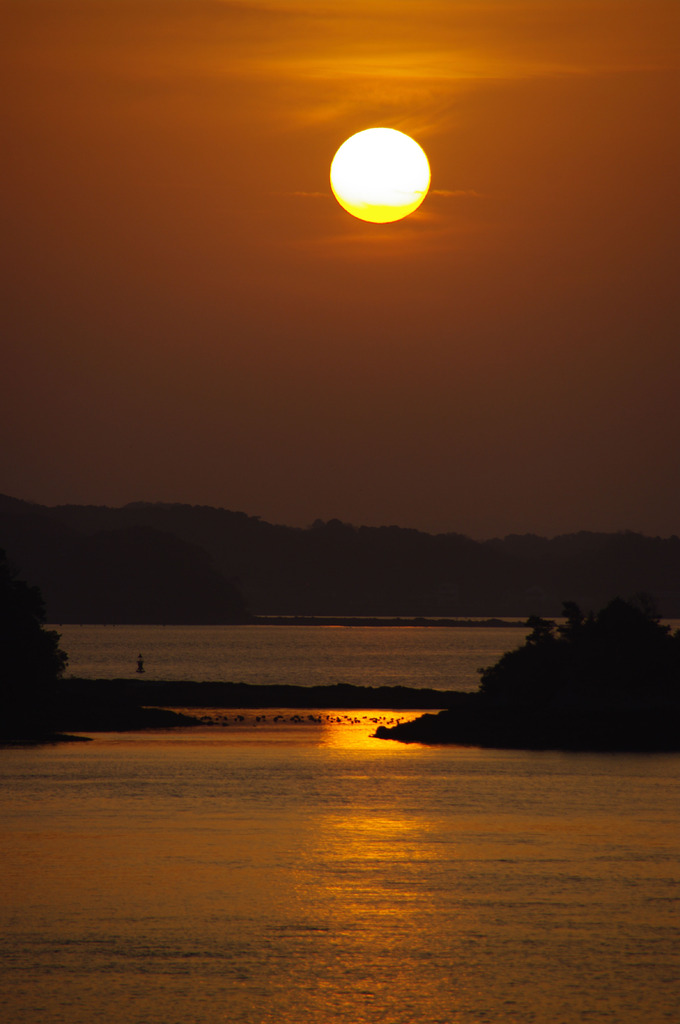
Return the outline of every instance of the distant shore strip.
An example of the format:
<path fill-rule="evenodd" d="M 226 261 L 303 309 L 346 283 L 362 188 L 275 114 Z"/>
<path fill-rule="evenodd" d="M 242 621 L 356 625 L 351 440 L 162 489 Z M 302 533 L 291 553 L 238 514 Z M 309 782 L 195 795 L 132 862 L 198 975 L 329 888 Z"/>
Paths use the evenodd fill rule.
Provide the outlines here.
<path fill-rule="evenodd" d="M 418 616 L 412 617 L 340 616 L 270 615 L 254 616 L 251 625 L 320 626 L 368 627 L 419 627 L 468 628 L 511 628 L 526 627 L 526 620 L 509 620 L 493 617 L 481 619 L 459 618 L 437 618 Z"/>

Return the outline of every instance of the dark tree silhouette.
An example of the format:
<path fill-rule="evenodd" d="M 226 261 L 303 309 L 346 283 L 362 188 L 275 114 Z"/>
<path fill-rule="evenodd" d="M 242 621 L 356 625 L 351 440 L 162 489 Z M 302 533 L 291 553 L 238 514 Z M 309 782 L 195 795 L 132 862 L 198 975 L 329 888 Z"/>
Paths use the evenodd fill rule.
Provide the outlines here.
<path fill-rule="evenodd" d="M 51 687 L 61 675 L 67 663 L 67 655 L 59 648 L 60 634 L 44 629 L 45 610 L 40 590 L 17 578 L 7 559 L 5 552 L 0 548 L 0 697 L 2 712 L 1 732 L 6 735 L 23 731 L 48 719 L 51 708 Z"/>
<path fill-rule="evenodd" d="M 662 623 L 649 600 L 637 598 L 627 602 L 617 597 L 598 612 L 585 615 L 575 602 L 568 602 L 563 607 L 564 624 L 533 616 L 526 624 L 531 631 L 522 647 L 504 654 L 495 665 L 482 670 L 480 692 L 451 694 L 448 710 L 388 728 L 380 726 L 375 735 L 405 742 L 470 744 L 506 748 L 623 751 L 676 751 L 680 749 L 680 630 L 674 633 Z"/>
<path fill-rule="evenodd" d="M 526 624 L 533 629 L 522 648 L 506 653 L 494 666 L 481 671 L 481 695 L 493 700 L 536 707 L 559 703 L 587 705 L 594 703 L 660 703 L 672 698 L 677 700 L 680 678 L 680 633 L 671 634 L 670 627 L 661 624 L 652 602 L 644 595 L 629 601 L 617 597 L 597 613 L 586 616 L 574 602 L 566 602 L 563 608 L 564 624 L 557 627 L 549 620 L 533 617 Z"/>

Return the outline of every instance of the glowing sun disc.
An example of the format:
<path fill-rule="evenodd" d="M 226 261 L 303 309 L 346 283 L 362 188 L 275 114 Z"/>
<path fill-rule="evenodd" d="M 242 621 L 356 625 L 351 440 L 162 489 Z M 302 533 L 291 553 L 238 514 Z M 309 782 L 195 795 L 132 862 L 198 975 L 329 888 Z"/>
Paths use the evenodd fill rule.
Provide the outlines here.
<path fill-rule="evenodd" d="M 366 221 L 384 223 L 400 220 L 415 211 L 424 200 L 430 185 L 430 167 L 424 151 L 412 138 L 397 130 L 386 128 L 371 128 L 353 135 L 340 146 L 333 159 L 330 171 L 331 188 L 340 205 L 353 216 Z"/>

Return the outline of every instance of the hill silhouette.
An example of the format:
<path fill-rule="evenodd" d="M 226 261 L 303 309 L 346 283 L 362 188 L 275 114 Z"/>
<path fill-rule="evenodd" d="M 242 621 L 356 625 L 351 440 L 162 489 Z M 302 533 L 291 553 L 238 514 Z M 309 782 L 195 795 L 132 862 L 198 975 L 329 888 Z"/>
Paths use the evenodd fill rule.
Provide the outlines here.
<path fill-rule="evenodd" d="M 0 544 L 44 594 L 49 620 L 57 622 L 198 622 L 247 621 L 248 610 L 255 615 L 340 616 L 499 616 L 560 615 L 561 595 L 568 593 L 586 610 L 601 607 L 612 594 L 650 593 L 668 618 L 680 616 L 680 538 L 652 538 L 629 532 L 611 534 L 582 532 L 549 539 L 527 534 L 479 542 L 455 533 L 434 535 L 395 526 L 359 527 L 336 520 L 318 521 L 304 529 L 271 524 L 244 513 L 205 506 L 139 502 L 120 507 L 69 505 L 48 507 L 0 495 Z"/>
<path fill-rule="evenodd" d="M 251 617 L 237 585 L 218 570 L 205 550 L 157 527 L 121 520 L 117 528 L 107 528 L 105 516 L 101 528 L 81 529 L 41 506 L 7 503 L 0 501 L 0 532 L 8 557 L 30 581 L 39 584 L 50 621 L 88 623 L 213 624 L 251 621 Z"/>

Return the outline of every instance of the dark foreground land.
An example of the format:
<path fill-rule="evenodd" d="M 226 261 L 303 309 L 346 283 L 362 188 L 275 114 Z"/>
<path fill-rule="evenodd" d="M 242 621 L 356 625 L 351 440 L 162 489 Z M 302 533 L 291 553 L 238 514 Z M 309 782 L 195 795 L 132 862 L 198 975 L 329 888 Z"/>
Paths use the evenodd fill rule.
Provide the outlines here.
<path fill-rule="evenodd" d="M 377 729 L 376 737 L 410 743 L 441 745 L 462 745 L 511 749 L 620 752 L 665 752 L 680 751 L 680 708 L 609 707 L 535 708 L 502 706 L 486 701 L 479 693 L 455 695 L 450 708 L 437 714 L 426 714 L 412 721 Z"/>
<path fill-rule="evenodd" d="M 379 728 L 377 735 L 406 742 L 465 744 L 489 747 L 609 751 L 680 751 L 680 631 L 672 634 L 643 596 L 630 602 L 616 598 L 598 613 L 585 615 L 573 601 L 564 603 L 562 625 L 535 616 L 526 623 L 532 629 L 522 646 L 503 655 L 496 664 L 482 671 L 479 693 L 455 695 L 447 710 L 390 728 Z"/>
<path fill-rule="evenodd" d="M 238 710 L 345 711 L 374 709 L 388 711 L 430 711 L 411 721 L 377 728 L 375 737 L 409 743 L 436 745 L 462 745 L 508 749 L 631 752 L 667 752 L 680 750 L 680 706 L 649 707 L 609 706 L 535 707 L 498 703 L 482 694 L 399 687 L 361 687 L 348 684 L 313 687 L 279 685 L 261 686 L 238 683 L 207 683 L 164 681 L 66 679 L 59 683 L 51 711 L 29 727 L 0 737 L 0 743 L 42 743 L 77 739 L 72 733 L 118 732 L 189 727 L 203 724 L 202 710 Z"/>

